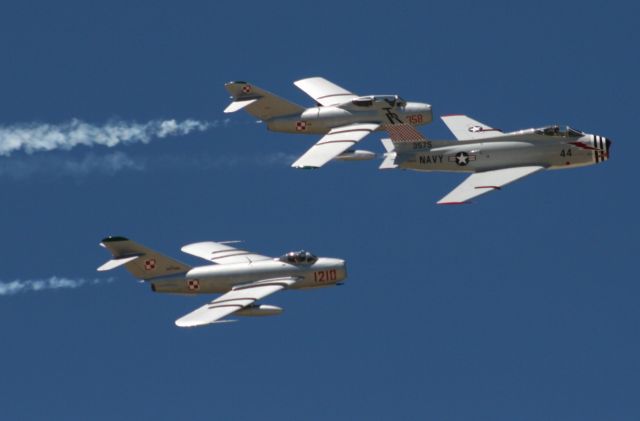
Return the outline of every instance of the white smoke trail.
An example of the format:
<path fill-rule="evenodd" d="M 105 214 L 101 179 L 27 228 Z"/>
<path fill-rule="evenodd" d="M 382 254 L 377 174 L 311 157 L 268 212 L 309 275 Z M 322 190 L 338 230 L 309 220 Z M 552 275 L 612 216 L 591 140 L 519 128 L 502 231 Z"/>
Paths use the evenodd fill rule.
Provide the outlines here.
<path fill-rule="evenodd" d="M 80 287 L 84 285 L 94 285 L 113 282 L 114 278 L 100 279 L 85 279 L 81 278 L 77 279 L 73 279 L 53 276 L 47 279 L 27 280 L 16 280 L 9 282 L 0 282 L 0 296 L 14 295 L 19 293 L 30 292 L 36 292 L 45 290 L 64 289 L 72 289 Z"/>
<path fill-rule="evenodd" d="M 32 176 L 45 175 L 49 179 L 53 177 L 78 177 L 93 174 L 112 176 L 124 171 L 140 171 L 147 170 L 164 171 L 168 170 L 179 171 L 196 168 L 203 171 L 214 170 L 225 170 L 235 168 L 256 169 L 274 167 L 281 167 L 287 169 L 290 164 L 297 159 L 296 155 L 277 152 L 262 154 L 231 154 L 217 155 L 205 153 L 194 155 L 160 155 L 150 159 L 146 156 L 132 155 L 119 151 L 102 154 L 91 152 L 79 158 L 54 153 L 43 155 L 7 157 L 0 157 L 0 178 L 4 177 L 18 180 L 27 179 Z"/>
<path fill-rule="evenodd" d="M 120 150 L 102 155 L 90 152 L 80 158 L 64 157 L 57 155 L 45 155 L 25 157 L 0 158 L 0 177 L 4 176 L 15 179 L 24 179 L 34 175 L 44 174 L 49 177 L 56 176 L 82 176 L 94 173 L 105 175 L 113 175 L 119 172 L 129 170 L 140 171 L 146 168 L 144 162 L 137 161 Z"/>
<path fill-rule="evenodd" d="M 140 142 L 147 143 L 156 138 L 164 138 L 170 136 L 186 135 L 194 131 L 204 131 L 214 127 L 228 124 L 229 120 L 206 122 L 189 119 L 179 122 L 173 119 L 167 120 L 155 120 L 144 123 L 140 123 L 120 121 L 112 121 L 102 126 L 93 125 L 74 118 L 70 122 L 61 124 L 31 123 L 0 126 L 0 156 L 8 156 L 17 151 L 23 151 L 29 154 L 40 151 L 68 150 L 80 145 L 90 146 L 97 145 L 111 147 L 121 144 Z"/>
<path fill-rule="evenodd" d="M 153 162 L 147 162 L 149 168 L 156 166 L 159 170 L 173 168 L 171 169 L 197 168 L 203 170 L 222 170 L 236 168 L 253 168 L 282 167 L 288 169 L 288 166 L 297 159 L 296 155 L 289 154 L 281 152 L 272 152 L 264 154 L 249 153 L 247 154 L 215 154 L 183 155 L 185 154 L 155 156 Z"/>

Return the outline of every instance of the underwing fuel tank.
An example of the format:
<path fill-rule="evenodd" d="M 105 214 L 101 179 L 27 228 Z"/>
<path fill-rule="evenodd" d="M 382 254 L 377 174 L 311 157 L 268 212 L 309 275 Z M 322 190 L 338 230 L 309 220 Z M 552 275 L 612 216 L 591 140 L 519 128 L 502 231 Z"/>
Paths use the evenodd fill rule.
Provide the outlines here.
<path fill-rule="evenodd" d="M 375 158 L 376 154 L 373 152 L 365 150 L 357 150 L 349 149 L 341 154 L 334 158 L 335 160 L 350 161 L 354 161 L 371 160 Z"/>
<path fill-rule="evenodd" d="M 281 314 L 284 310 L 280 307 L 272 305 L 261 304 L 260 305 L 253 304 L 235 312 L 236 315 L 241 316 L 259 317 L 262 316 L 269 316 Z"/>

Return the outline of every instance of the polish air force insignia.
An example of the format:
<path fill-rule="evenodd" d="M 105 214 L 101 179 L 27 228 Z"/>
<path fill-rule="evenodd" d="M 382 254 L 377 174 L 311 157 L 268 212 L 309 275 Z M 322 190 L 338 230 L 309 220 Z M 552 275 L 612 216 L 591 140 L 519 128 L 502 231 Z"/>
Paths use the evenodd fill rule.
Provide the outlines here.
<path fill-rule="evenodd" d="M 144 262 L 144 266 L 145 270 L 149 271 L 155 269 L 156 265 L 156 260 L 154 259 L 149 259 Z"/>
<path fill-rule="evenodd" d="M 195 279 L 191 279 L 187 281 L 187 283 L 188 289 L 193 291 L 198 290 L 199 290 L 200 286 L 199 284 L 199 280 Z"/>

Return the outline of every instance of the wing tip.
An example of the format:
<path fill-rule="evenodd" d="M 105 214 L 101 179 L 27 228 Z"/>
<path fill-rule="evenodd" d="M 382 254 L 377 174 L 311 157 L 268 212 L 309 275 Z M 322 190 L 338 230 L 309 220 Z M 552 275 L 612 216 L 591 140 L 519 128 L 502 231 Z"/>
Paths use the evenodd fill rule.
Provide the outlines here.
<path fill-rule="evenodd" d="M 438 201 L 437 204 L 440 205 L 466 205 L 472 203 L 468 201 Z"/>
<path fill-rule="evenodd" d="M 177 327 L 184 328 L 192 328 L 199 327 L 211 324 L 220 324 L 236 322 L 238 320 L 232 319 L 228 319 L 218 320 L 211 322 L 201 323 L 203 322 L 188 322 L 182 321 L 181 323 L 181 319 L 179 319 L 174 322 Z"/>
<path fill-rule="evenodd" d="M 328 80 L 321 76 L 312 76 L 308 77 L 305 77 L 292 82 L 297 86 L 298 83 L 313 80 L 317 80 L 321 79 L 326 80 Z"/>
<path fill-rule="evenodd" d="M 110 236 L 103 238 L 101 241 L 101 243 L 117 242 L 122 241 L 129 241 L 129 239 L 125 237 L 121 236 Z"/>

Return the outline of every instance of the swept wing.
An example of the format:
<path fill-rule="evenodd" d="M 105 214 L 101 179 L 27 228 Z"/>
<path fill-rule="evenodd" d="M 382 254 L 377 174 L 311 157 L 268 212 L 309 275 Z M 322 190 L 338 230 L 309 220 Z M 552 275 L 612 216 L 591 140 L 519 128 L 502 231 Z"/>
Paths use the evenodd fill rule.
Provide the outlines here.
<path fill-rule="evenodd" d="M 367 135 L 378 128 L 380 124 L 374 123 L 358 123 L 334 128 L 323 137 L 311 148 L 295 162 L 291 166 L 298 168 L 319 168 L 354 145 Z"/>
<path fill-rule="evenodd" d="M 518 167 L 501 169 L 475 173 L 471 175 L 447 195 L 437 202 L 439 204 L 463 204 L 474 198 L 492 191 L 501 189 L 503 186 L 529 175 L 544 169 L 542 166 L 526 166 L 522 167 Z"/>
<path fill-rule="evenodd" d="M 175 321 L 175 324 L 180 327 L 196 327 L 218 322 L 226 316 L 253 304 L 258 300 L 288 287 L 295 283 L 296 279 L 292 277 L 284 277 L 264 280 L 246 285 L 238 286 L 223 295 Z"/>
<path fill-rule="evenodd" d="M 358 97 L 356 95 L 337 85 L 321 77 L 312 77 L 310 78 L 302 79 L 294 82 L 294 84 L 312 98 L 318 103 L 323 106 L 327 106 L 339 104 Z"/>
<path fill-rule="evenodd" d="M 498 136 L 502 134 L 501 130 L 493 128 L 469 117 L 465 115 L 449 115 L 441 117 L 443 121 L 458 140 L 472 140 L 481 139 Z"/>
<path fill-rule="evenodd" d="M 224 243 L 218 243 L 210 241 L 187 244 L 180 249 L 185 253 L 193 255 L 217 264 L 248 263 L 256 261 L 267 260 L 271 260 L 271 257 L 262 255 L 245 250 L 236 248 Z"/>

